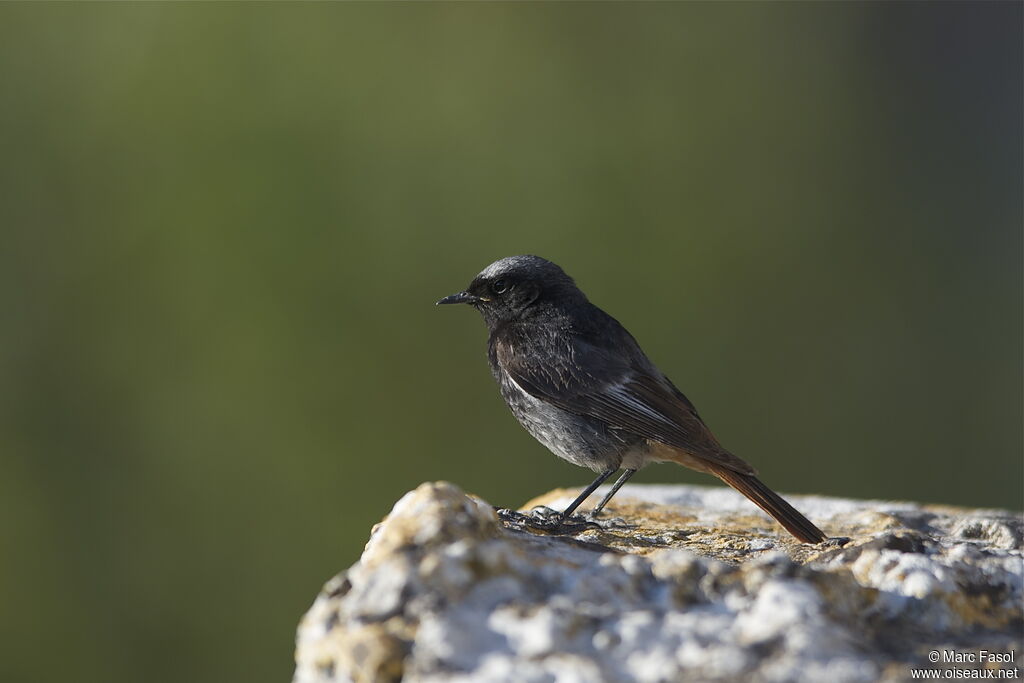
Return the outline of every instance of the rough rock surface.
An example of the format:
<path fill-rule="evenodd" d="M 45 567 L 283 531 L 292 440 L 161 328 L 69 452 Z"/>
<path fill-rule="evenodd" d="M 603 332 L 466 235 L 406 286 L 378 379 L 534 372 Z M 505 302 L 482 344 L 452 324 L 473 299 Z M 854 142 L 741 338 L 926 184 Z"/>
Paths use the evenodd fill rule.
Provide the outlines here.
<path fill-rule="evenodd" d="M 1022 542 L 1024 518 L 1016 512 L 790 495 L 788 499 L 831 536 L 849 537 L 849 542 L 821 547 L 799 544 L 738 494 L 723 488 L 636 485 L 624 487 L 596 525 L 581 524 L 570 536 L 534 531 L 449 483 L 425 483 L 399 500 L 389 516 L 374 528 L 359 563 L 329 581 L 299 625 L 294 683 L 337 681 L 726 681 L 900 681 L 914 678 L 913 669 L 931 669 L 938 678 L 1020 678 L 1024 663 Z M 558 490 L 529 503 L 563 509 L 576 491 Z"/>

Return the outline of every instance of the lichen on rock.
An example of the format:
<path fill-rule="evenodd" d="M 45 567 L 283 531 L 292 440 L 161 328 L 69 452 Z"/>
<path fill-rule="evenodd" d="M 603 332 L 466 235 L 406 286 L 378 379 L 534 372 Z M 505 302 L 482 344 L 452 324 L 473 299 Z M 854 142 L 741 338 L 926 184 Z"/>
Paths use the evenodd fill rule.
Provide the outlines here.
<path fill-rule="evenodd" d="M 509 522 L 489 505 L 446 482 L 424 484 L 399 499 L 388 517 L 374 528 L 359 563 L 329 582 L 299 624 L 294 683 L 341 681 L 802 681 L 903 681 L 917 668 L 960 668 L 957 678 L 984 675 L 983 668 L 1021 668 L 1024 586 L 1021 515 L 1009 512 L 793 495 L 792 502 L 830 535 L 848 537 L 848 543 L 813 546 L 798 543 L 729 489 L 692 486 L 626 486 L 597 524 L 583 524 L 571 535 L 546 534 Z M 561 509 L 576 493 L 560 489 L 530 503 Z M 1007 653 L 1009 662 L 977 661 L 980 652 Z"/>

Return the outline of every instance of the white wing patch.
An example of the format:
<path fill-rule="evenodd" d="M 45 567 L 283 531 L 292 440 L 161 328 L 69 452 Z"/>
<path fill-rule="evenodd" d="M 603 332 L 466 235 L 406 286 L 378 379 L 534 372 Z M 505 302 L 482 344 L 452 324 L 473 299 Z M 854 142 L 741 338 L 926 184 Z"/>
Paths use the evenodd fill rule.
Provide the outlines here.
<path fill-rule="evenodd" d="M 605 388 L 605 393 L 616 400 L 620 403 L 628 407 L 635 412 L 642 414 L 661 422 L 673 422 L 670 418 L 655 410 L 632 394 L 627 389 L 624 384 L 621 383 Z"/>

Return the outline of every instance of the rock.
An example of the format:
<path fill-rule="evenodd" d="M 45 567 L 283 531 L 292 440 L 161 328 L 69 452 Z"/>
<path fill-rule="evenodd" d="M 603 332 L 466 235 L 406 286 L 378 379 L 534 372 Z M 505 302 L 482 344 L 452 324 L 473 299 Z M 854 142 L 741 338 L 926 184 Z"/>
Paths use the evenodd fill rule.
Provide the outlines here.
<path fill-rule="evenodd" d="M 816 546 L 800 544 L 741 496 L 726 488 L 626 485 L 595 525 L 578 518 L 572 534 L 556 535 L 533 530 L 521 515 L 495 509 L 449 483 L 425 483 L 399 500 L 386 520 L 374 527 L 360 562 L 327 584 L 299 625 L 294 683 L 338 681 L 565 681 L 899 681 L 912 679 L 912 669 L 933 669 L 946 678 L 1020 677 L 1024 647 L 1024 576 L 1022 556 L 1024 517 L 1014 512 L 790 495 L 791 502 L 830 535 L 850 539 Z M 559 489 L 528 504 L 563 509 L 577 492 Z"/>

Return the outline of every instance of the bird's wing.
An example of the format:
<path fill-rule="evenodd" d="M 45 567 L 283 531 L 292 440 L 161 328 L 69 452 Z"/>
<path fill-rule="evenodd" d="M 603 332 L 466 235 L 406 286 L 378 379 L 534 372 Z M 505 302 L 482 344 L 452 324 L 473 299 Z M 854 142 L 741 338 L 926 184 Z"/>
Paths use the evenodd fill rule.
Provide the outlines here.
<path fill-rule="evenodd" d="M 753 474 L 754 470 L 749 464 L 725 450 L 702 421 L 689 401 L 646 358 L 631 337 L 623 330 L 626 339 L 609 338 L 607 347 L 594 344 L 575 335 L 564 335 L 552 343 L 567 345 L 566 352 L 546 355 L 545 362 L 537 362 L 531 355 L 517 352 L 519 345 L 509 340 L 499 341 L 494 347 L 500 365 L 525 392 L 569 412 L 593 418 L 617 428 L 663 443 L 745 474 Z M 628 340 L 625 348 L 614 342 Z M 550 363 L 552 357 L 563 360 Z M 595 375 L 588 369 L 599 369 Z"/>

